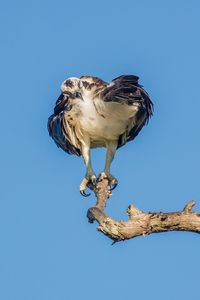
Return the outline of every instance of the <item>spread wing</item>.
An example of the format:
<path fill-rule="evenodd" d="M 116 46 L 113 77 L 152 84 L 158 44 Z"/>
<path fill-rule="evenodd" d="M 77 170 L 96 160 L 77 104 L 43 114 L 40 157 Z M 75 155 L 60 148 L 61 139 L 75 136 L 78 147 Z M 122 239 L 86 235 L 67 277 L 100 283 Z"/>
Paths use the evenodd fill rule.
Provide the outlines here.
<path fill-rule="evenodd" d="M 136 121 L 133 126 L 133 127 L 128 129 L 126 133 L 126 140 L 122 139 L 122 136 L 119 137 L 118 147 L 122 146 L 126 142 L 133 140 L 138 134 L 144 125 L 148 123 L 149 118 L 153 115 L 153 104 L 148 94 L 138 82 L 139 77 L 132 75 L 125 75 L 115 78 L 111 83 L 111 84 L 104 88 L 100 95 L 103 101 L 108 102 L 115 102 L 120 103 L 126 105 L 132 105 L 138 102 L 139 109 L 136 115 Z"/>
<path fill-rule="evenodd" d="M 49 134 L 55 142 L 57 146 L 63 149 L 63 150 L 69 154 L 74 154 L 78 156 L 82 155 L 81 154 L 80 150 L 75 144 L 73 141 L 76 139 L 75 134 L 75 133 L 72 126 L 71 128 L 64 117 L 65 112 L 70 110 L 69 104 L 68 101 L 68 96 L 66 95 L 61 94 L 57 100 L 56 103 L 54 110 L 54 114 L 49 117 L 48 121 L 47 126 L 49 133 Z"/>

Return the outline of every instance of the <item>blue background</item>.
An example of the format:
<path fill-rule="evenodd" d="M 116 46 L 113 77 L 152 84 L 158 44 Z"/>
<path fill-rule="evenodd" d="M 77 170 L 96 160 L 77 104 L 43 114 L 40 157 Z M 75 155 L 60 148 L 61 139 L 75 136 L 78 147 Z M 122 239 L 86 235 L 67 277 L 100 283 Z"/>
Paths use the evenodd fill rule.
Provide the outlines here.
<path fill-rule="evenodd" d="M 0 236 L 1 241 L 0 252 L 0 299 L 4 300 L 111 299 L 152 299 L 173 300 L 199 299 L 200 235 L 187 232 L 162 233 L 134 239 L 111 246 L 111 240 L 96 231 L 96 225 L 87 223 L 86 212 L 94 203 L 93 196 L 86 199 L 79 195 L 78 186 L 86 170 L 81 158 L 67 155 L 57 147 L 49 137 L 46 128 L 47 119 L 59 94 L 60 84 L 65 78 L 87 74 L 98 76 L 108 81 L 122 74 L 135 74 L 140 76 L 140 80 L 155 102 L 155 115 L 135 140 L 118 151 L 111 171 L 119 179 L 119 185 L 108 204 L 106 212 L 115 219 L 126 219 L 125 210 L 130 203 L 134 203 L 143 211 L 172 211 L 181 210 L 187 201 L 193 199 L 197 200 L 196 210 L 200 211 L 199 156 L 200 151 L 199 128 L 199 115 L 200 107 L 199 90 L 200 48 L 199 33 L 200 23 L 199 12 L 200 6 L 199 1 L 114 0 L 88 1 L 46 1 L 1 1 L 0 17 L 1 45 L 1 116 L 0 120 L 1 142 Z M 105 158 L 105 150 L 93 150 L 93 163 L 97 174 L 102 170 Z"/>

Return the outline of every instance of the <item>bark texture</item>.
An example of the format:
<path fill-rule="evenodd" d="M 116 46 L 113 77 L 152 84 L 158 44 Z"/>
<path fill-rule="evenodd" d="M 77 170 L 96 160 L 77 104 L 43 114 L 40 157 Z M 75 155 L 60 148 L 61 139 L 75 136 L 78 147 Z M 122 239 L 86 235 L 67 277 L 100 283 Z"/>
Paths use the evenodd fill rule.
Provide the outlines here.
<path fill-rule="evenodd" d="M 111 195 L 111 192 L 108 186 L 108 179 L 104 179 L 95 186 L 90 185 L 89 187 L 95 194 L 97 201 L 95 206 L 89 209 L 87 215 L 89 222 L 93 223 L 96 220 L 99 224 L 98 230 L 110 238 L 115 242 L 125 240 L 136 237 L 142 235 L 147 235 L 153 233 L 169 231 L 190 231 L 200 233 L 200 214 L 191 211 L 195 204 L 194 200 L 190 201 L 184 208 L 182 211 L 176 212 L 165 213 L 161 212 L 144 212 L 140 210 L 133 205 L 129 205 L 126 211 L 130 219 L 126 221 L 117 221 L 111 218 L 104 213 L 107 201 Z"/>

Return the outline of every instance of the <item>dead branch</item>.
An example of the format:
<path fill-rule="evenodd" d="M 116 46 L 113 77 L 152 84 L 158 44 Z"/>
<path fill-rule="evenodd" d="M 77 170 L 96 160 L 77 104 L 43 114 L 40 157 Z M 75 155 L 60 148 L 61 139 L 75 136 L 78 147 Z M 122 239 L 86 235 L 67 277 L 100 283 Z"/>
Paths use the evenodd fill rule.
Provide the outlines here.
<path fill-rule="evenodd" d="M 110 238 L 115 242 L 132 238 L 142 235 L 148 235 L 152 233 L 164 232 L 169 231 L 190 231 L 200 233 L 200 214 L 191 211 L 195 204 L 194 200 L 190 201 L 184 208 L 181 212 L 171 212 L 167 213 L 159 212 L 148 212 L 146 213 L 140 210 L 133 205 L 129 205 L 126 211 L 128 215 L 129 219 L 126 221 L 117 221 L 111 218 L 104 213 L 107 201 L 111 195 L 111 192 L 108 186 L 108 179 L 104 179 L 95 186 L 90 185 L 89 187 L 95 194 L 97 200 L 96 205 L 88 210 L 87 216 L 90 222 L 92 223 L 96 220 L 99 224 L 98 230 Z"/>

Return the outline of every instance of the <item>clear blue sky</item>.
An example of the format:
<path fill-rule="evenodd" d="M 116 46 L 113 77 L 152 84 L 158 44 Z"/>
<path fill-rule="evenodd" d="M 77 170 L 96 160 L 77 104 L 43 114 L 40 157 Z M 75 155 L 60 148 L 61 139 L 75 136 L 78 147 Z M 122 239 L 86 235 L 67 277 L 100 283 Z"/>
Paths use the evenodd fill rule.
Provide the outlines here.
<path fill-rule="evenodd" d="M 122 74 L 140 75 L 140 80 L 155 102 L 155 115 L 136 140 L 119 150 L 113 164 L 112 171 L 119 181 L 119 185 L 108 205 L 106 212 L 116 219 L 126 219 L 125 210 L 130 203 L 134 203 L 143 211 L 180 211 L 189 199 L 197 199 L 196 209 L 200 211 L 199 157 L 200 153 L 199 123 L 200 103 L 199 93 L 200 53 L 199 29 L 200 25 L 199 11 L 200 7 L 199 1 L 124 0 L 76 1 L 19 0 L 19 1 L 1 1 L 0 17 L 1 45 L 1 68 L 0 72 L 1 90 L 1 157 L 0 222 L 0 300 L 27 300 L 126 299 L 139 299 L 186 300 L 199 298 L 200 236 L 193 233 L 174 232 L 141 237 L 111 246 L 111 241 L 96 231 L 96 225 L 88 224 L 86 216 L 87 209 L 94 204 L 94 198 L 82 198 L 78 191 L 79 184 L 86 170 L 81 158 L 67 155 L 55 146 L 46 129 L 47 118 L 51 114 L 62 81 L 68 77 L 89 74 L 98 76 L 108 81 Z M 93 161 L 96 171 L 101 172 L 105 156 L 104 150 L 94 150 Z"/>

